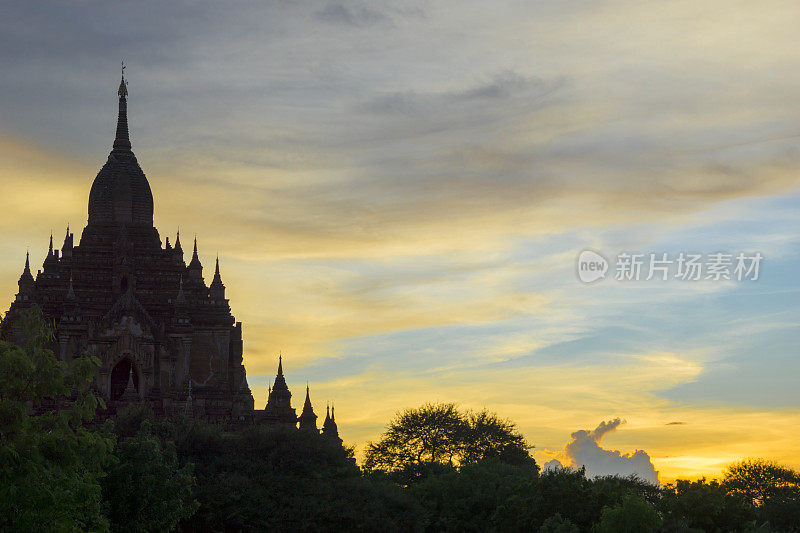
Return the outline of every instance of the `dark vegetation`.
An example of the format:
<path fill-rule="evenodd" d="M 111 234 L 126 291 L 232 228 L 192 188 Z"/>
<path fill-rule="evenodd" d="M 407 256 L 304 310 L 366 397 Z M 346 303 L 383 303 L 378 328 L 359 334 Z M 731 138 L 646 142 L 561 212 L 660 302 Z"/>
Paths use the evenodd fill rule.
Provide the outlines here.
<path fill-rule="evenodd" d="M 583 470 L 560 469 L 541 472 L 514 424 L 489 412 L 462 412 L 453 404 L 430 404 L 398 414 L 378 441 L 368 444 L 363 469 L 357 466 L 352 450 L 319 436 L 290 428 L 239 427 L 235 429 L 193 420 L 156 420 L 145 407 L 134 407 L 101 424 L 93 421 L 96 410 L 104 406 L 90 386 L 98 361 L 85 357 L 65 366 L 46 348 L 50 331 L 35 313 L 26 316 L 27 342 L 23 347 L 0 341 L 0 530 L 7 531 L 269 531 L 438 531 L 645 532 L 800 531 L 800 474 L 790 469 L 766 460 L 746 460 L 730 465 L 721 480 L 680 481 L 660 488 L 634 477 L 587 478 Z"/>

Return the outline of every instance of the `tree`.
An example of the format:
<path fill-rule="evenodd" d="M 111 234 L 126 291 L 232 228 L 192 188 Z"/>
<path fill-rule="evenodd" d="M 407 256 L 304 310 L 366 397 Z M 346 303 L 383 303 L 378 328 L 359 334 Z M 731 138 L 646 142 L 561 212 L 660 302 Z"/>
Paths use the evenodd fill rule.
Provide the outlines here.
<path fill-rule="evenodd" d="M 454 404 L 426 404 L 417 409 L 407 409 L 393 420 L 378 442 L 368 444 L 364 466 L 368 470 L 381 470 L 389 472 L 410 471 L 418 471 L 424 467 L 433 467 L 442 465 L 453 466 L 463 451 L 464 437 L 467 427 L 465 420 Z"/>
<path fill-rule="evenodd" d="M 657 512 L 649 503 L 639 496 L 631 494 L 626 496 L 620 504 L 613 507 L 605 507 L 602 512 L 600 520 L 594 530 L 598 533 L 645 533 L 655 531 L 660 525 L 661 521 Z"/>
<path fill-rule="evenodd" d="M 35 307 L 17 314 L 24 340 L 21 346 L 0 340 L 0 529 L 38 531 L 105 530 L 109 525 L 102 511 L 100 479 L 115 441 L 107 426 L 100 432 L 88 430 L 85 424 L 91 420 L 101 400 L 94 395 L 91 386 L 99 361 L 93 357 L 79 357 L 69 364 L 57 360 L 48 346 L 52 339 L 52 327 L 44 322 L 41 311 Z"/>
<path fill-rule="evenodd" d="M 515 424 L 509 420 L 500 418 L 495 414 L 485 410 L 478 412 L 470 412 L 466 414 L 467 433 L 464 439 L 462 454 L 459 460 L 463 463 L 473 463 L 496 457 L 508 463 L 519 464 L 529 463 L 533 461 L 528 452 L 530 448 L 522 435 L 518 432 Z"/>
<path fill-rule="evenodd" d="M 559 514 L 573 523 L 583 531 L 588 530 L 599 517 L 600 511 L 602 506 L 598 504 L 594 484 L 585 475 L 585 468 L 576 469 L 566 468 L 552 468 L 544 471 L 539 477 L 536 492 L 526 507 L 530 509 L 529 513 L 533 513 L 539 525 L 547 518 L 555 514 Z"/>
<path fill-rule="evenodd" d="M 723 485 L 732 493 L 741 495 L 756 505 L 763 504 L 779 492 L 793 489 L 800 490 L 800 474 L 789 468 L 784 467 L 773 461 L 762 459 L 746 459 L 730 464 L 724 474 Z"/>
<path fill-rule="evenodd" d="M 662 490 L 658 506 L 664 518 L 665 524 L 671 530 L 691 528 L 706 531 L 737 531 L 756 519 L 755 509 L 741 496 L 729 493 L 717 480 L 707 481 L 703 478 L 697 481 L 679 480 L 674 484 L 668 484 Z"/>
<path fill-rule="evenodd" d="M 363 477 L 357 467 L 351 450 L 323 436 L 284 427 L 254 427 L 229 431 L 223 427 L 199 421 L 189 421 L 175 425 L 178 454 L 180 461 L 194 463 L 197 480 L 196 498 L 200 505 L 196 513 L 180 525 L 186 531 L 416 531 L 422 528 L 422 516 L 419 506 L 408 493 L 384 479 Z"/>
<path fill-rule="evenodd" d="M 760 522 L 768 522 L 770 526 L 791 531 L 797 529 L 800 522 L 800 474 L 792 469 L 764 459 L 746 459 L 729 465 L 724 475 L 723 484 L 730 494 L 740 496 L 755 506 Z"/>
<path fill-rule="evenodd" d="M 546 519 L 540 528 L 539 527 L 538 533 L 579 533 L 579 528 L 568 519 L 562 517 L 561 515 L 557 513 Z"/>
<path fill-rule="evenodd" d="M 437 404 L 429 403 L 415 409 L 408 409 L 397 415 L 377 442 L 367 444 L 364 467 L 367 472 L 378 471 L 387 472 L 404 485 L 432 474 L 442 473 L 461 466 L 493 458 L 498 458 L 508 463 L 525 464 L 534 469 L 538 468 L 528 452 L 529 447 L 513 423 L 486 411 L 461 413 L 453 403 Z"/>
<path fill-rule="evenodd" d="M 193 464 L 179 465 L 174 442 L 171 438 L 162 439 L 149 409 L 138 406 L 134 406 L 118 415 L 115 426 L 118 439 L 113 456 L 114 460 L 107 469 L 107 475 L 102 482 L 105 503 L 113 531 L 169 531 L 177 527 L 180 520 L 188 518 L 195 512 L 197 505 L 192 496 L 194 487 Z"/>
<path fill-rule="evenodd" d="M 509 464 L 494 458 L 479 462 L 466 464 L 458 470 L 451 470 L 440 475 L 430 475 L 412 485 L 409 490 L 426 510 L 429 517 L 428 530 L 437 531 L 530 531 L 521 514 L 521 505 L 528 503 L 517 496 L 534 493 L 536 487 L 537 471 L 527 466 Z"/>

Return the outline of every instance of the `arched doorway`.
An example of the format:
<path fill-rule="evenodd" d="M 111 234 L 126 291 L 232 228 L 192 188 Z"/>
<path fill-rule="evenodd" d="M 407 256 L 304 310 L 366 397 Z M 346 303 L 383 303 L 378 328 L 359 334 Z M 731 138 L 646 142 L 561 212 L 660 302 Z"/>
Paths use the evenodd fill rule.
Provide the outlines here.
<path fill-rule="evenodd" d="M 111 374 L 110 393 L 110 397 L 112 401 L 117 400 L 122 396 L 127 386 L 132 367 L 132 363 L 130 359 L 126 357 L 119 361 L 112 370 Z M 134 368 L 133 375 L 133 382 L 137 394 L 139 390 L 138 375 Z"/>

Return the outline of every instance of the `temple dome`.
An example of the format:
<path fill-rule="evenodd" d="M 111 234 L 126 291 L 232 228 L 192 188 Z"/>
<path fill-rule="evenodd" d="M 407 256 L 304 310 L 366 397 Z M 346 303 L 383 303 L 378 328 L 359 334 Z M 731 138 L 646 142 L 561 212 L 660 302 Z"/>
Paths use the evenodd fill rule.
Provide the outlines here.
<path fill-rule="evenodd" d="M 132 151 L 129 137 L 127 119 L 127 91 L 123 77 L 119 92 L 119 112 L 116 136 L 113 147 L 107 161 L 96 176 L 90 191 L 88 209 L 89 225 L 117 224 L 153 226 L 153 197 L 149 184 Z"/>
<path fill-rule="evenodd" d="M 153 196 L 148 182 L 135 157 L 132 153 L 125 155 L 112 152 L 107 161 L 100 171 L 95 179 L 90 192 L 88 211 L 90 225 L 99 224 L 106 224 L 153 225 Z"/>

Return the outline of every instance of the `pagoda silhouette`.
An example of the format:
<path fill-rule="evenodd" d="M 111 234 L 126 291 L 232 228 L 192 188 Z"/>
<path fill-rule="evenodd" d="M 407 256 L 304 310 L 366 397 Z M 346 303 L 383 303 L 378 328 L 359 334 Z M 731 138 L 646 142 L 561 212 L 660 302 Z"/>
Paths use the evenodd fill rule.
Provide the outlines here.
<path fill-rule="evenodd" d="M 34 279 L 28 253 L 19 283 L 19 290 L 3 323 L 2 338 L 22 342 L 19 312 L 38 305 L 47 321 L 56 325 L 51 348 L 59 360 L 68 362 L 77 357 L 96 356 L 102 362 L 93 385 L 107 402 L 109 414 L 130 403 L 148 403 L 158 415 L 173 416 L 186 414 L 207 419 L 249 421 L 256 423 L 295 425 L 318 431 L 307 388 L 303 412 L 298 419 L 291 405 L 291 395 L 283 375 L 282 357 L 264 410 L 256 410 L 243 363 L 242 324 L 233 317 L 221 276 L 218 256 L 210 286 L 205 283 L 195 237 L 189 265 L 185 261 L 179 232 L 172 246 L 166 237 L 164 245 L 153 222 L 154 203 L 150 185 L 131 148 L 127 116 L 128 86 L 123 72 L 118 90 L 119 103 L 116 133 L 111 152 L 94 180 L 89 195 L 87 223 L 77 245 L 68 227 L 60 250 L 54 248 L 52 233 L 47 257 Z M 338 430 L 323 432 L 338 439 Z"/>

